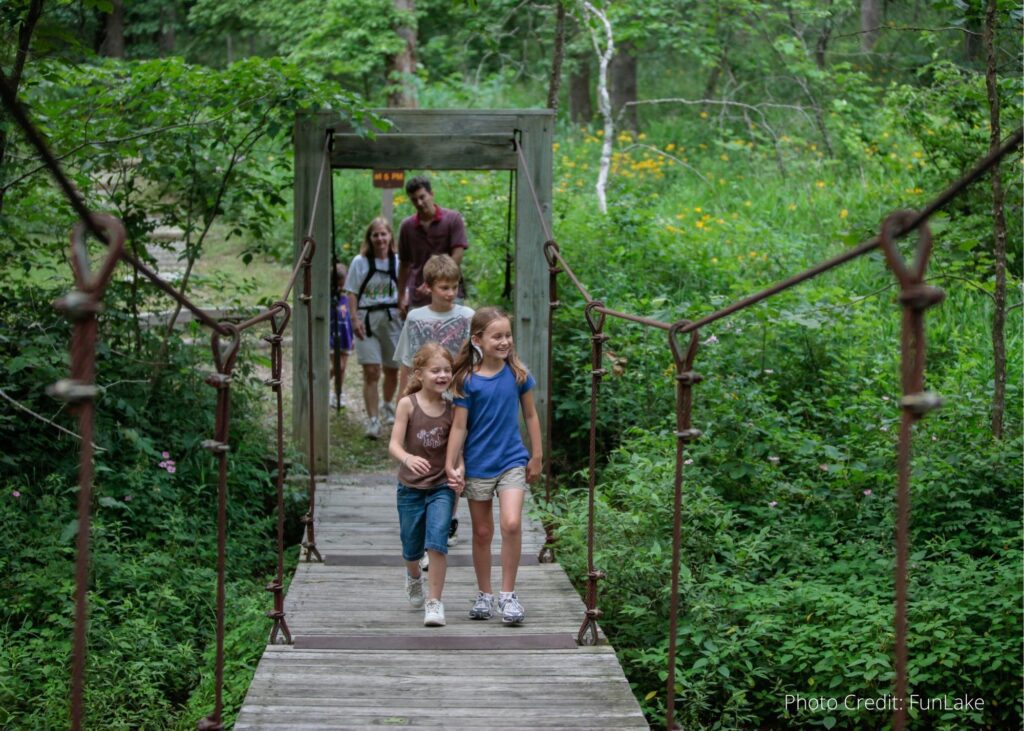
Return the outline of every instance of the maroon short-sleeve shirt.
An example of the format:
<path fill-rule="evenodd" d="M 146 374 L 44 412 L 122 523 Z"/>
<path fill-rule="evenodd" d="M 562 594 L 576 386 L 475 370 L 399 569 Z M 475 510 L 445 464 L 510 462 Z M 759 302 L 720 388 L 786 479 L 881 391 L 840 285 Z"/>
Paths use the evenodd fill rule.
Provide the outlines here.
<path fill-rule="evenodd" d="M 422 268 L 433 254 L 452 254 L 456 248 L 468 248 L 464 221 L 460 213 L 454 210 L 444 209 L 435 205 L 436 213 L 434 218 L 428 222 L 421 221 L 416 213 L 401 222 L 399 234 L 399 260 L 409 265 L 411 271 L 410 280 L 410 307 L 422 306 L 430 303 L 430 297 L 417 295 L 415 291 L 423 282 Z M 464 289 L 460 281 L 459 296 L 465 298 Z"/>

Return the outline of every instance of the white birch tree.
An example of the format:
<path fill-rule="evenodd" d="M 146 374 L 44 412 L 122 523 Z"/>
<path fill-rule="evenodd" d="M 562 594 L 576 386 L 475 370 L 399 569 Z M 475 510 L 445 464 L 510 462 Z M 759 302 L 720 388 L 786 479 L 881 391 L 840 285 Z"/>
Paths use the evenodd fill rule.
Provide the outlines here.
<path fill-rule="evenodd" d="M 581 4 L 584 20 L 590 34 L 599 62 L 598 89 L 598 107 L 604 122 L 603 142 L 597 182 L 595 188 L 601 214 L 607 214 L 606 188 L 611 162 L 614 137 L 614 126 L 608 84 L 608 68 L 614 53 L 613 29 L 606 13 L 585 0 Z M 595 27 L 594 18 L 603 26 L 605 39 L 603 49 L 599 38 L 599 28 Z"/>

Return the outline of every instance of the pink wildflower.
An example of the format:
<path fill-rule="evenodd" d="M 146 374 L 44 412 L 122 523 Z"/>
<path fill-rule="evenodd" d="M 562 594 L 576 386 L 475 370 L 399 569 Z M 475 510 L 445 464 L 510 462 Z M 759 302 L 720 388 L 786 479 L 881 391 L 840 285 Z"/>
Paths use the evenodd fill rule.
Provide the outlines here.
<path fill-rule="evenodd" d="M 713 334 L 700 344 L 705 345 L 710 345 L 715 344 L 719 342 L 718 338 Z"/>
<path fill-rule="evenodd" d="M 863 495 L 867 496 L 871 496 L 873 494 L 871 489 L 866 489 L 863 491 Z"/>
<path fill-rule="evenodd" d="M 778 502 L 774 500 L 768 503 L 769 507 L 774 508 L 778 505 Z"/>
<path fill-rule="evenodd" d="M 162 452 L 161 453 L 161 457 L 166 460 L 170 458 L 170 455 L 168 451 L 164 451 Z"/>
<path fill-rule="evenodd" d="M 13 490 L 11 493 L 12 497 L 16 498 L 16 499 L 21 497 L 21 493 L 17 490 Z"/>
<path fill-rule="evenodd" d="M 176 468 L 173 464 L 167 467 L 167 472 L 171 474 L 173 474 L 176 472 Z"/>
<path fill-rule="evenodd" d="M 692 465 L 693 463 L 693 459 L 686 459 L 683 464 L 686 465 Z"/>
<path fill-rule="evenodd" d="M 130 495 L 125 495 L 123 499 L 124 502 L 131 502 L 134 496 Z"/>
<path fill-rule="evenodd" d="M 165 469 L 168 467 L 168 463 L 165 461 L 161 461 L 158 466 L 163 469 Z"/>

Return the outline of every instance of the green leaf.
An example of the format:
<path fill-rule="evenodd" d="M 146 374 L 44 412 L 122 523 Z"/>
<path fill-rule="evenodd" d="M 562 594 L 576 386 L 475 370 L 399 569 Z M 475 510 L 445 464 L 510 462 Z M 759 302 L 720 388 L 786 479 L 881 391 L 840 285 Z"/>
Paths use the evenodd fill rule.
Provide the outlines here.
<path fill-rule="evenodd" d="M 60 543 L 65 544 L 70 542 L 74 539 L 78 532 L 78 521 L 77 518 L 72 520 L 66 524 L 61 533 L 59 540 Z"/>

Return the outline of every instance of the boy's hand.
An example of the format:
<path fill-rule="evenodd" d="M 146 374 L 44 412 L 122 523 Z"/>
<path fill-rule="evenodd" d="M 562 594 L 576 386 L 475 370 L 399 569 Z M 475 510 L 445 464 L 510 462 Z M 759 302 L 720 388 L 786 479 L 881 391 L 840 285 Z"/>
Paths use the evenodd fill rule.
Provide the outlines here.
<path fill-rule="evenodd" d="M 526 477 L 527 483 L 531 484 L 537 480 L 540 477 L 542 468 L 542 459 L 539 455 L 535 457 L 531 457 L 526 467 Z"/>
<path fill-rule="evenodd" d="M 357 317 L 353 325 L 353 333 L 357 338 L 361 340 L 365 339 L 365 331 L 362 322 L 361 318 Z"/>

